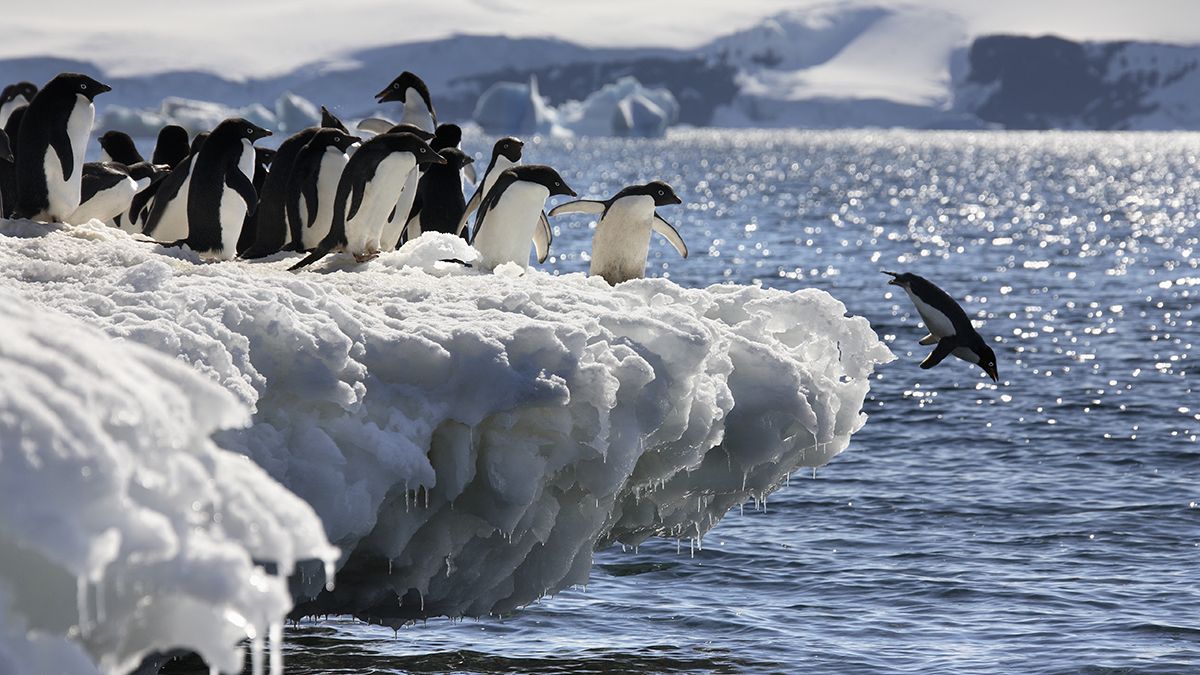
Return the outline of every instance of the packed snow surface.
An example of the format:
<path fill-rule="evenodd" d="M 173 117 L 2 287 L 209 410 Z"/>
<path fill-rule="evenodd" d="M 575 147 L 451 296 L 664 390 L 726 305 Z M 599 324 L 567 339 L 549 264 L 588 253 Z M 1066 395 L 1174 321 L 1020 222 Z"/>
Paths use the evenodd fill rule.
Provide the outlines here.
<path fill-rule="evenodd" d="M 178 360 L 89 326 L 100 315 L 133 328 L 139 321 L 137 271 L 121 267 L 127 284 L 72 294 L 70 287 L 92 285 L 81 275 L 95 246 L 81 238 L 87 231 L 21 240 L 43 226 L 5 224 L 2 239 L 7 261 L 16 264 L 0 290 L 0 673 L 129 672 L 150 652 L 178 648 L 195 651 L 227 673 L 241 669 L 241 641 L 280 625 L 292 605 L 286 578 L 298 560 L 336 558 L 311 507 L 281 486 L 249 458 L 217 447 L 209 436 L 217 429 L 246 426 L 250 410 L 225 389 Z M 259 563 L 274 563 L 279 575 L 266 573 Z M 29 246 L 38 243 L 46 245 L 39 256 Z M 78 319 L 47 307 L 55 303 Z M 37 295 L 12 288 L 42 289 Z"/>
<path fill-rule="evenodd" d="M 285 272 L 294 257 L 201 264 L 189 251 L 163 248 L 98 224 L 55 227 L 13 220 L 0 224 L 0 288 L 12 288 L 34 303 L 66 312 L 118 338 L 147 345 L 191 365 L 254 411 L 251 426 L 223 431 L 214 438 L 220 446 L 246 455 L 315 508 L 332 542 L 344 551 L 337 589 L 300 608 L 400 620 L 431 615 L 459 616 L 503 612 L 587 579 L 594 548 L 615 541 L 636 543 L 654 535 L 696 543 L 729 509 L 749 499 L 762 499 L 799 467 L 821 466 L 844 449 L 865 420 L 861 408 L 874 367 L 893 358 L 864 319 L 846 316 L 844 305 L 820 290 L 788 293 L 751 286 L 680 287 L 666 279 L 636 280 L 611 288 L 601 279 L 501 265 L 493 275 L 441 259 L 473 260 L 475 252 L 460 238 L 430 233 L 367 264 L 334 255 L 303 274 Z M 316 595 L 324 580 L 316 567 L 304 567 L 302 595 Z M 136 378 L 121 381 L 152 401 L 160 395 L 135 388 Z M 79 562 L 69 572 L 82 575 L 94 568 Z M 239 421 L 227 411 L 223 427 Z"/>

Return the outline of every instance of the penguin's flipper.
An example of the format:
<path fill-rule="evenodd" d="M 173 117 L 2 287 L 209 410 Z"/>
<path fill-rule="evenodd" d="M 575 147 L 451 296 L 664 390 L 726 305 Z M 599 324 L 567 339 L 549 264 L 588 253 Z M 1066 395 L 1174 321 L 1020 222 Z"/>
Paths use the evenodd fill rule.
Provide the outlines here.
<path fill-rule="evenodd" d="M 464 174 L 467 178 L 472 184 L 477 184 L 477 173 L 473 163 L 469 163 L 464 166 L 463 169 Z"/>
<path fill-rule="evenodd" d="M 62 169 L 64 181 L 69 180 L 73 174 L 74 166 L 74 161 L 70 138 L 64 129 L 62 133 L 51 134 L 50 143 L 60 162 Z"/>
<path fill-rule="evenodd" d="M 351 188 L 351 202 L 345 217 L 347 221 L 353 219 L 360 207 L 364 197 L 366 184 L 361 181 L 355 181 Z"/>
<path fill-rule="evenodd" d="M 652 222 L 652 229 L 664 237 L 675 249 L 685 260 L 688 256 L 688 249 L 685 242 L 675 228 L 655 212 Z"/>
<path fill-rule="evenodd" d="M 955 336 L 947 336 L 938 341 L 937 345 L 927 358 L 919 365 L 923 369 L 930 369 L 937 365 L 953 352 L 955 348 L 959 346 Z"/>
<path fill-rule="evenodd" d="M 165 213 L 170 202 L 176 198 L 187 179 L 190 169 L 189 165 L 185 162 L 178 168 L 173 170 L 161 181 L 160 186 L 153 194 L 153 200 L 149 206 L 149 211 L 141 233 L 151 236 Z"/>
<path fill-rule="evenodd" d="M 247 205 L 246 216 L 253 215 L 258 205 L 258 196 L 251 180 L 239 170 L 234 170 L 227 172 L 226 176 L 225 185 L 231 189 L 235 190 Z"/>
<path fill-rule="evenodd" d="M 931 334 L 929 334 L 920 340 L 918 344 L 926 346 L 932 345 L 938 342 L 938 338 Z"/>
<path fill-rule="evenodd" d="M 571 213 L 585 213 L 598 214 L 603 213 L 606 207 L 605 202 L 590 200 L 577 200 L 558 205 L 549 212 L 549 216 L 554 217 L 564 214 Z"/>
<path fill-rule="evenodd" d="M 387 133 L 396 124 L 385 119 L 379 118 L 368 118 L 361 121 L 357 124 L 357 129 L 363 131 L 377 135 Z"/>
<path fill-rule="evenodd" d="M 409 219 L 404 228 L 399 243 L 402 244 L 415 239 L 422 234 L 421 222 L 419 211 Z"/>
<path fill-rule="evenodd" d="M 455 231 L 456 234 L 461 236 L 469 221 L 469 217 L 479 206 L 482 199 L 482 184 L 480 184 L 468 202 Z"/>
<path fill-rule="evenodd" d="M 0 129 L 0 160 L 11 162 L 15 161 L 15 158 L 12 149 L 10 140 L 6 132 L 2 129 Z"/>
<path fill-rule="evenodd" d="M 538 263 L 544 263 L 548 256 L 550 246 L 553 240 L 552 232 L 545 211 L 539 212 L 539 222 L 534 232 L 533 239 Z"/>

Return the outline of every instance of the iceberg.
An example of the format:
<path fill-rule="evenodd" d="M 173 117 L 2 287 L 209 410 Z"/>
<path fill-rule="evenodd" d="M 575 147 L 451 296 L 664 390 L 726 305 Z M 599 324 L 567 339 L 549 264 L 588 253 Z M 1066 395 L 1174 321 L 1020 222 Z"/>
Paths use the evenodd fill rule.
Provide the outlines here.
<path fill-rule="evenodd" d="M 292 581 L 299 602 L 293 614 L 343 613 L 396 624 L 424 617 L 501 614 L 588 579 L 594 549 L 616 542 L 635 544 L 655 535 L 696 543 L 731 507 L 750 499 L 763 499 L 798 468 L 821 466 L 843 450 L 866 419 L 861 409 L 874 367 L 893 358 L 863 318 L 847 316 L 844 305 L 821 290 L 786 292 L 751 286 L 681 287 L 666 279 L 641 279 L 611 287 L 601 279 L 502 265 L 491 275 L 443 259 L 472 260 L 475 252 L 460 238 L 431 232 L 366 264 L 337 256 L 312 273 L 287 273 L 292 256 L 201 264 L 191 251 L 164 248 L 97 223 L 49 227 L 24 221 L 0 221 L 0 284 L 39 306 L 62 311 L 124 343 L 139 343 L 189 364 L 254 413 L 245 428 L 228 419 L 213 439 L 221 449 L 245 455 L 316 510 L 329 541 L 341 549 L 336 589 L 326 591 L 320 563 L 301 563 Z"/>
<path fill-rule="evenodd" d="M 680 106 L 673 94 L 666 88 L 645 88 L 634 76 L 626 76 L 613 83 L 603 87 L 580 102 L 568 102 L 559 109 L 562 124 L 578 135 L 661 137 L 666 133 L 667 128 L 678 121 Z"/>
<path fill-rule="evenodd" d="M 300 559 L 336 559 L 314 511 L 245 456 L 218 448 L 209 436 L 216 429 L 246 425 L 250 410 L 216 383 L 181 362 L 143 346 L 115 339 L 81 320 L 24 299 L 11 288 L 0 288 L 0 531 L 0 673 L 130 672 L 148 655 L 171 647 L 192 650 L 227 673 L 241 668 L 241 641 L 250 636 L 260 647 L 273 626 L 280 626 L 293 605 L 286 578 Z M 29 272 L 42 265 L 26 259 Z"/>
<path fill-rule="evenodd" d="M 494 135 L 532 135 L 537 134 L 562 135 L 566 133 L 558 124 L 556 112 L 539 93 L 536 76 L 531 78 L 528 84 L 512 82 L 498 82 L 489 87 L 479 98 L 472 117 L 486 133 Z"/>

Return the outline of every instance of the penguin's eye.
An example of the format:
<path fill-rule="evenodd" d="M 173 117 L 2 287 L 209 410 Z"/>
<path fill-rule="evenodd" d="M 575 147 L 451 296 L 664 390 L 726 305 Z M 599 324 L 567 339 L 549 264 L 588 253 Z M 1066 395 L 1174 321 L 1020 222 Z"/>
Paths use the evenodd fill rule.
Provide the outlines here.
<path fill-rule="evenodd" d="M 426 151 L 426 149 L 425 148 L 421 148 L 420 151 L 421 153 L 425 153 Z"/>
<path fill-rule="evenodd" d="M 664 195 L 664 191 L 663 190 L 659 190 L 657 194 L 661 196 Z"/>
<path fill-rule="evenodd" d="M 86 90 L 87 88 L 87 84 L 85 83 L 81 83 L 80 85 L 80 89 L 82 90 Z"/>
<path fill-rule="evenodd" d="M 394 89 L 399 89 L 400 87 L 399 83 L 394 83 L 392 87 Z"/>
<path fill-rule="evenodd" d="M 561 186 L 560 182 L 556 181 L 555 183 L 555 187 L 559 187 Z"/>
<path fill-rule="evenodd" d="M 340 137 L 335 137 L 335 143 L 342 141 Z"/>
<path fill-rule="evenodd" d="M 249 127 L 247 127 L 247 133 L 249 134 L 253 134 L 253 129 Z"/>

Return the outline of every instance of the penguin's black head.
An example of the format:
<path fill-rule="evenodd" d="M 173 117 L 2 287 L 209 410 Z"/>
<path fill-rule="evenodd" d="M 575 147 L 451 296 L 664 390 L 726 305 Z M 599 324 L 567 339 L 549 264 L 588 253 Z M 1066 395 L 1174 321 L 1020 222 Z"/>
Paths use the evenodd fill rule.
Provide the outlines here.
<path fill-rule="evenodd" d="M 376 138 L 386 138 L 387 147 L 394 151 L 409 152 L 413 154 L 418 165 L 425 164 L 446 164 L 447 160 L 439 154 L 422 138 L 414 134 L 406 132 L 384 134 Z"/>
<path fill-rule="evenodd" d="M 328 110 L 325 106 L 321 106 L 321 127 L 338 129 L 348 133 L 348 129 L 340 119 Z"/>
<path fill-rule="evenodd" d="M 29 82 L 23 81 L 6 86 L 0 94 L 0 105 L 11 102 L 19 96 L 23 96 L 27 102 L 32 100 L 38 90 L 37 86 Z"/>
<path fill-rule="evenodd" d="M 47 89 L 53 88 L 54 90 L 71 91 L 92 100 L 98 95 L 112 90 L 110 86 L 104 84 L 86 75 L 75 73 L 61 73 L 52 79 L 47 85 Z"/>
<path fill-rule="evenodd" d="M 246 139 L 253 143 L 255 141 L 272 135 L 272 132 L 256 125 L 243 118 L 233 118 L 221 124 L 232 123 L 238 126 L 238 137 Z"/>
<path fill-rule="evenodd" d="M 428 88 L 422 79 L 409 71 L 405 71 L 398 76 L 385 88 L 375 95 L 378 103 L 397 101 L 404 102 L 408 89 L 413 89 L 418 92 L 430 113 L 435 115 Z"/>
<path fill-rule="evenodd" d="M 978 364 L 984 371 L 994 382 L 998 382 L 998 373 L 995 353 L 985 342 L 972 348 L 979 358 Z"/>
<path fill-rule="evenodd" d="M 682 204 L 682 200 L 677 196 L 670 185 L 662 181 L 653 181 L 644 186 L 649 189 L 648 194 L 654 198 L 655 206 L 660 206 L 676 204 Z"/>
<path fill-rule="evenodd" d="M 436 129 L 431 146 L 439 152 L 443 149 L 456 147 L 461 143 L 462 135 L 462 129 L 458 125 L 452 124 L 441 124 Z"/>
<path fill-rule="evenodd" d="M 567 196 L 577 196 L 576 192 L 572 189 L 555 169 L 544 165 L 526 165 L 512 168 L 508 170 L 514 172 L 519 180 L 538 183 L 544 186 L 549 190 L 550 196 L 562 195 Z"/>
<path fill-rule="evenodd" d="M 127 168 L 130 176 L 136 180 L 149 179 L 153 180 L 157 176 L 168 171 L 170 167 L 158 166 L 144 161 L 129 165 Z"/>
<path fill-rule="evenodd" d="M 276 149 L 257 147 L 255 149 L 256 162 L 259 166 L 268 167 L 272 164 L 277 153 Z"/>
<path fill-rule="evenodd" d="M 881 272 L 894 277 L 887 283 L 890 285 L 895 285 L 904 288 L 909 288 L 917 276 L 910 273 L 897 273 L 884 270 Z"/>
<path fill-rule="evenodd" d="M 132 158 L 140 156 L 133 140 L 127 133 L 114 130 L 108 130 L 98 138 L 99 145 L 115 160 L 129 164 L 137 162 Z"/>
<path fill-rule="evenodd" d="M 493 157 L 498 156 L 504 156 L 510 161 L 515 162 L 519 162 L 521 158 L 524 144 L 522 141 L 514 137 L 505 137 L 496 142 L 493 149 Z"/>
<path fill-rule="evenodd" d="M 390 128 L 386 133 L 410 133 L 415 135 L 424 140 L 428 141 L 434 138 L 434 134 L 427 131 L 415 125 L 408 123 L 401 123 Z"/>
<path fill-rule="evenodd" d="M 0 160 L 11 162 L 15 161 L 8 135 L 0 128 Z"/>
<path fill-rule="evenodd" d="M 210 134 L 210 132 L 199 132 L 192 140 L 189 150 L 189 154 L 197 154 L 203 146 Z"/>
<path fill-rule="evenodd" d="M 361 141 L 361 139 L 348 133 L 344 130 L 335 128 L 321 128 L 306 145 L 304 149 L 313 148 L 318 148 L 322 149 L 330 147 L 335 147 L 343 152 L 347 151 L 349 147 L 356 143 Z"/>
<path fill-rule="evenodd" d="M 454 147 L 450 147 L 437 150 L 438 154 L 442 156 L 446 161 L 447 166 L 455 170 L 459 170 L 468 165 L 473 163 L 474 159 L 459 149 Z"/>

